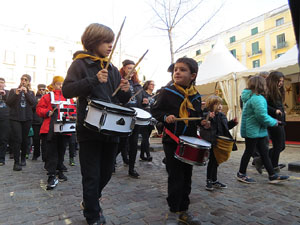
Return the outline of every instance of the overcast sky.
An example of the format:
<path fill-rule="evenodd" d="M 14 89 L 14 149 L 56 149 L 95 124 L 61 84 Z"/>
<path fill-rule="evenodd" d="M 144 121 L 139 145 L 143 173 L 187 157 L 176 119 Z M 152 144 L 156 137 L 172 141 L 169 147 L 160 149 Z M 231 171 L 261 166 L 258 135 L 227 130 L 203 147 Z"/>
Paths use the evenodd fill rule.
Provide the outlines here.
<path fill-rule="evenodd" d="M 34 0 L 0 0 L 0 24 L 22 27 L 26 24 L 30 27 L 32 31 L 46 33 L 70 38 L 74 40 L 80 40 L 80 37 L 86 27 L 91 23 L 97 22 L 109 26 L 117 33 L 124 18 L 126 16 L 126 22 L 121 37 L 121 49 L 129 55 L 136 61 L 148 48 L 149 52 L 145 59 L 141 64 L 141 73 L 145 74 L 148 79 L 155 80 L 157 89 L 169 81 L 170 76 L 166 71 L 170 63 L 170 56 L 167 37 L 163 32 L 153 27 L 159 25 L 157 18 L 149 6 L 155 0 L 112 0 L 108 1 L 100 0 Z M 182 21 L 180 25 L 175 31 L 175 48 L 177 47 L 190 37 L 193 33 L 205 20 L 206 18 L 224 2 L 224 6 L 214 19 L 201 31 L 195 40 L 191 44 L 213 35 L 276 8 L 288 3 L 288 0 L 205 0 L 194 14 Z"/>

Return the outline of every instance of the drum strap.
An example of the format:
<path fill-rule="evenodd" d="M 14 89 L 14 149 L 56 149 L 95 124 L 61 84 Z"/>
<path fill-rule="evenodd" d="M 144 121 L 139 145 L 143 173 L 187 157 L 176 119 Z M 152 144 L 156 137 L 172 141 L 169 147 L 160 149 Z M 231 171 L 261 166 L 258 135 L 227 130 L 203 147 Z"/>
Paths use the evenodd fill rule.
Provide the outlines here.
<path fill-rule="evenodd" d="M 179 138 L 175 135 L 169 130 L 166 128 L 164 128 L 165 133 L 169 135 L 178 145 L 179 143 Z"/>

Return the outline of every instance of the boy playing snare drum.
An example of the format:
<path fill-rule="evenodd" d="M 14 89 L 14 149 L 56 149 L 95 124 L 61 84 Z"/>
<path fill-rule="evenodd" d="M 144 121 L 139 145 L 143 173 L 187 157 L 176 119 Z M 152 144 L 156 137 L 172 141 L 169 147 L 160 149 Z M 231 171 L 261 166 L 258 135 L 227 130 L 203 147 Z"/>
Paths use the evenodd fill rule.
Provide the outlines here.
<path fill-rule="evenodd" d="M 176 118 L 201 117 L 202 115 L 201 104 L 201 97 L 193 85 L 196 78 L 198 70 L 198 66 L 196 61 L 190 58 L 181 58 L 176 61 L 173 76 L 174 83 L 162 90 L 152 108 L 152 116 L 156 118 L 159 121 L 164 123 L 165 128 L 177 136 L 183 135 L 195 137 L 197 136 L 197 126 L 201 124 L 203 125 L 207 125 L 205 120 L 191 121 L 186 120 L 182 121 L 176 121 Z M 173 156 L 177 147 L 177 143 L 169 136 L 164 132 L 162 141 L 166 157 L 166 164 L 168 172 L 168 195 L 167 200 L 170 212 L 167 216 L 166 220 L 166 224 L 170 225 L 174 225 L 181 221 L 187 224 L 200 224 L 199 220 L 191 214 L 188 210 L 190 202 L 189 196 L 191 191 L 192 173 L 193 166 L 180 161 Z"/>
<path fill-rule="evenodd" d="M 236 117 L 228 122 L 226 115 L 222 111 L 222 99 L 219 97 L 214 95 L 207 98 L 206 103 L 206 107 L 203 111 L 213 112 L 213 116 L 209 119 L 211 123 L 211 127 L 209 129 L 201 128 L 200 132 L 200 136 L 207 141 L 211 142 L 212 147 L 210 151 L 210 155 L 208 164 L 207 169 L 207 179 L 206 190 L 212 191 L 215 188 L 227 188 L 227 185 L 222 183 L 218 181 L 217 176 L 217 169 L 221 160 L 219 160 L 218 156 L 217 141 L 225 142 L 226 139 L 229 143 L 232 142 L 228 147 L 232 149 L 228 149 L 228 154 L 230 154 L 231 150 L 236 150 L 237 146 L 233 142 L 232 137 L 229 131 L 231 129 L 238 124 Z"/>

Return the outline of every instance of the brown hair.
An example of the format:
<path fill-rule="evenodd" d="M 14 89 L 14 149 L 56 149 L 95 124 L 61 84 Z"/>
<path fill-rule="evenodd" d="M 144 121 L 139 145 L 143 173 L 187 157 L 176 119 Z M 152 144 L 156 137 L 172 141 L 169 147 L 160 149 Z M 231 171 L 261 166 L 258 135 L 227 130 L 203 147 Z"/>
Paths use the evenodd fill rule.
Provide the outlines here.
<path fill-rule="evenodd" d="M 284 84 L 282 87 L 278 88 L 278 84 L 280 80 L 280 78 L 283 78 L 284 80 L 284 76 L 281 72 L 275 71 L 274 71 L 270 73 L 266 80 L 267 90 L 267 98 L 273 101 L 274 103 L 278 101 L 282 101 L 282 103 L 285 99 L 285 93 Z"/>
<path fill-rule="evenodd" d="M 254 93 L 259 95 L 263 95 L 265 94 L 266 80 L 261 76 L 254 76 L 250 78 L 247 83 L 247 88 L 251 90 Z"/>
<path fill-rule="evenodd" d="M 95 51 L 99 44 L 104 43 L 109 43 L 113 42 L 114 38 L 114 34 L 111 28 L 108 27 L 104 25 L 97 23 L 92 23 L 86 28 L 82 36 L 81 37 L 81 41 L 84 48 L 86 50 L 93 53 Z"/>
<path fill-rule="evenodd" d="M 140 80 L 139 80 L 137 72 L 135 72 L 137 71 L 133 72 L 133 75 L 131 79 L 135 85 L 135 83 L 140 83 Z M 122 67 L 119 72 L 120 72 L 122 78 L 124 79 L 126 76 L 125 72 L 123 67 Z"/>
<path fill-rule="evenodd" d="M 144 91 L 145 90 L 148 90 L 148 88 L 151 83 L 151 82 L 155 82 L 153 80 L 149 80 L 145 82 L 143 86 Z"/>
<path fill-rule="evenodd" d="M 214 95 L 212 95 L 208 97 L 205 102 L 205 106 L 208 110 L 209 111 L 213 112 L 214 110 L 215 112 L 215 105 L 220 104 L 223 102 L 222 98 L 219 98 L 221 97 Z"/>

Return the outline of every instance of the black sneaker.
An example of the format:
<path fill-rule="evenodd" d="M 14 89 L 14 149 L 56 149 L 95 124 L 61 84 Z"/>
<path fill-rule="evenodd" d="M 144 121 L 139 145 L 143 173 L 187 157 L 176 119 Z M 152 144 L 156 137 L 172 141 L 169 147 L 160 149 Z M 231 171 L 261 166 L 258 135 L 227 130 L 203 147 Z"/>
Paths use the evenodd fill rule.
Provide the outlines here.
<path fill-rule="evenodd" d="M 97 222 L 100 222 L 100 224 L 106 224 L 106 219 L 104 215 L 103 216 L 103 211 L 101 207 L 100 206 L 100 211 L 99 216 L 100 216 L 98 221 L 97 221 L 93 223 L 89 223 L 92 224 L 97 224 Z M 85 209 L 85 205 L 83 201 L 81 201 L 80 203 L 80 207 L 83 211 Z M 99 200 L 100 202 L 100 199 Z"/>
<path fill-rule="evenodd" d="M 152 162 L 153 159 L 150 155 L 148 158 L 147 156 L 147 160 L 148 162 Z"/>
<path fill-rule="evenodd" d="M 22 170 L 22 166 L 18 163 L 15 163 L 13 167 L 13 170 L 16 171 L 21 171 Z"/>
<path fill-rule="evenodd" d="M 56 177 L 57 176 L 52 175 L 48 177 L 48 181 L 46 182 L 48 182 L 47 186 L 47 190 L 51 190 L 55 188 L 57 185 L 59 181 L 58 180 Z"/>
<path fill-rule="evenodd" d="M 64 182 L 62 181 L 67 181 L 68 180 L 67 177 L 62 173 L 64 172 L 58 172 L 58 177 L 59 181 Z"/>
<path fill-rule="evenodd" d="M 140 161 L 148 161 L 146 160 L 148 159 L 143 156 L 141 156 L 140 159 Z"/>
<path fill-rule="evenodd" d="M 179 219 L 178 217 L 179 222 L 181 222 L 185 224 L 192 225 L 201 225 L 201 222 L 197 219 L 199 218 L 194 217 L 192 214 L 187 211 L 183 211 L 185 212 L 181 212 L 179 215 Z"/>
<path fill-rule="evenodd" d="M 138 179 L 140 175 L 134 170 L 133 171 L 129 171 L 129 176 L 133 178 Z"/>
<path fill-rule="evenodd" d="M 213 183 L 212 181 L 212 185 L 214 188 L 225 189 L 227 188 L 227 185 L 222 183 L 218 181 L 214 181 Z"/>
<path fill-rule="evenodd" d="M 209 191 L 213 191 L 214 190 L 212 182 L 213 181 L 208 179 L 207 182 L 205 189 Z"/>
<path fill-rule="evenodd" d="M 68 172 L 68 169 L 67 168 L 63 163 L 60 170 L 63 172 Z"/>
<path fill-rule="evenodd" d="M 269 183 L 274 184 L 286 181 L 289 179 L 289 176 L 275 174 L 269 177 Z"/>

